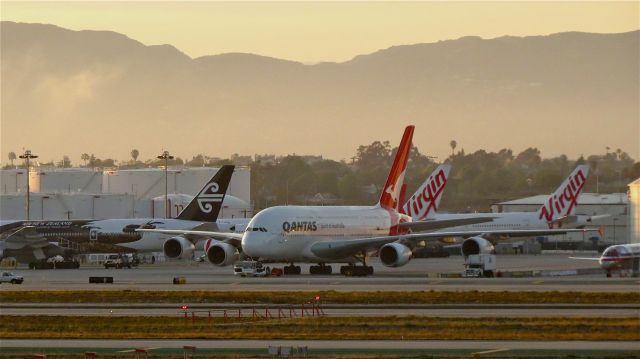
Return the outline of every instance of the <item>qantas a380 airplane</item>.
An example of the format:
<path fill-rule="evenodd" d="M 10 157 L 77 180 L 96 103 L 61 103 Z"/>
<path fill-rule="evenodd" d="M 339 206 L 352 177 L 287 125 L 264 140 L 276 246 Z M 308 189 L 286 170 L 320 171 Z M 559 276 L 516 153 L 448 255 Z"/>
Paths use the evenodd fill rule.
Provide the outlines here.
<path fill-rule="evenodd" d="M 429 233 L 410 233 L 424 228 L 424 222 L 412 222 L 412 217 L 399 212 L 398 200 L 403 183 L 414 127 L 407 126 L 378 203 L 373 206 L 278 206 L 264 209 L 253 217 L 242 234 L 207 231 L 168 231 L 153 229 L 141 229 L 137 231 L 207 237 L 205 248 L 208 261 L 220 266 L 232 264 L 237 258 L 240 251 L 253 259 L 288 262 L 292 265 L 285 267 L 285 274 L 300 274 L 300 268 L 295 262 L 318 263 L 310 268 L 311 274 L 331 274 L 331 267 L 328 263 L 349 263 L 340 269 L 343 275 L 371 275 L 374 269 L 366 264 L 368 253 L 378 250 L 382 264 L 391 267 L 398 267 L 407 264 L 412 256 L 412 249 L 417 241 L 438 240 L 444 237 L 481 235 L 486 231 L 468 231 Z M 582 230 L 548 229 L 543 230 L 491 231 L 495 233 L 518 235 L 556 234 Z M 435 221 L 430 226 L 434 228 Z"/>

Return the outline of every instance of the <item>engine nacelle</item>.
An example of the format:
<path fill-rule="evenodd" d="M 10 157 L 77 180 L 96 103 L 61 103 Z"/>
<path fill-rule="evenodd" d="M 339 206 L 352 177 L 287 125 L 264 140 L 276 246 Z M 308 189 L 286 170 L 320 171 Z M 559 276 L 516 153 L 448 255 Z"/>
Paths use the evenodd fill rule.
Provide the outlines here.
<path fill-rule="evenodd" d="M 163 246 L 165 257 L 173 259 L 191 259 L 195 251 L 195 247 L 193 243 L 185 238 L 181 236 L 177 236 L 169 239 L 165 241 Z"/>
<path fill-rule="evenodd" d="M 486 254 L 495 254 L 495 248 L 491 242 L 481 237 L 472 237 L 463 241 L 461 248 L 463 257 L 468 257 L 469 255 Z"/>
<path fill-rule="evenodd" d="M 402 244 L 398 243 L 390 243 L 381 247 L 379 251 L 379 256 L 381 261 L 385 266 L 390 267 L 399 267 L 404 265 L 408 263 L 412 256 L 412 252 L 410 248 Z"/>
<path fill-rule="evenodd" d="M 237 260 L 239 256 L 239 252 L 234 246 L 227 243 L 209 239 L 205 246 L 205 250 L 206 256 L 209 262 L 217 266 L 225 266 L 233 264 Z"/>

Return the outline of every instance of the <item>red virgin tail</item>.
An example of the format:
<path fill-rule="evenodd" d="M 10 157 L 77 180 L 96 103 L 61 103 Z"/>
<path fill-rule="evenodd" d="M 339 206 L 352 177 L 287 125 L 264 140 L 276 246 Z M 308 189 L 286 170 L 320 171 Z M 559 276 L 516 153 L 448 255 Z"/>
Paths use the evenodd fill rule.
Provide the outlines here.
<path fill-rule="evenodd" d="M 414 126 L 412 125 L 406 127 L 392 166 L 385 184 L 383 188 L 379 202 L 379 206 L 398 210 L 400 194 L 404 181 L 405 172 L 409 156 L 410 155 L 411 143 L 414 130 Z"/>

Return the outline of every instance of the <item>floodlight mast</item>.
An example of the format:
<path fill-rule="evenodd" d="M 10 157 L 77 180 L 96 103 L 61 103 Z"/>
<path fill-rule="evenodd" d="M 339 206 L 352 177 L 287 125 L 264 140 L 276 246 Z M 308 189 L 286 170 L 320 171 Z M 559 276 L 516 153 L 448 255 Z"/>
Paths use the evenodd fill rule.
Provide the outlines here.
<path fill-rule="evenodd" d="M 23 154 L 18 157 L 24 159 L 26 163 L 26 185 L 27 183 L 26 190 L 26 220 L 29 221 L 30 217 L 30 159 L 38 158 L 38 156 L 33 154 L 30 150 L 26 150 Z"/>
<path fill-rule="evenodd" d="M 168 160 L 173 160 L 174 156 L 170 155 L 169 151 L 165 151 L 160 155 L 156 158 L 164 160 L 165 183 L 165 217 L 166 218 L 170 218 L 170 214 L 168 202 Z"/>

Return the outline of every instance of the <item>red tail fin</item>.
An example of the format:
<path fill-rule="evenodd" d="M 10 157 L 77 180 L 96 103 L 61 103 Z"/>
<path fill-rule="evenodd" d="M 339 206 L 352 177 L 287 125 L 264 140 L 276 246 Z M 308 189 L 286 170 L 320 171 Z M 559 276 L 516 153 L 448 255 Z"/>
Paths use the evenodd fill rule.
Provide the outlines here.
<path fill-rule="evenodd" d="M 380 198 L 379 203 L 380 207 L 398 209 L 400 192 L 404 182 L 404 179 L 407 162 L 410 154 L 411 143 L 414 130 L 414 126 L 411 125 L 406 127 L 400 144 L 397 151 L 395 158 Z"/>

